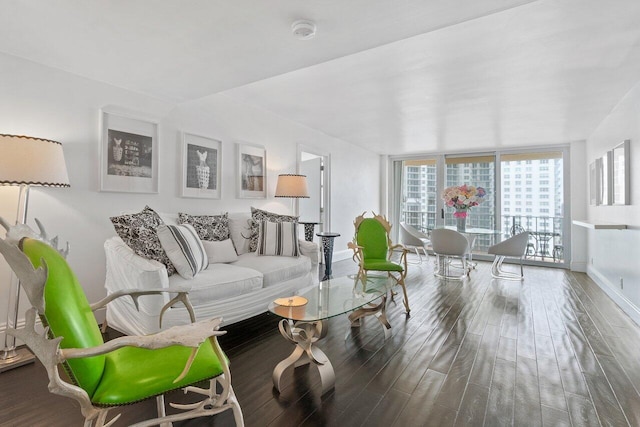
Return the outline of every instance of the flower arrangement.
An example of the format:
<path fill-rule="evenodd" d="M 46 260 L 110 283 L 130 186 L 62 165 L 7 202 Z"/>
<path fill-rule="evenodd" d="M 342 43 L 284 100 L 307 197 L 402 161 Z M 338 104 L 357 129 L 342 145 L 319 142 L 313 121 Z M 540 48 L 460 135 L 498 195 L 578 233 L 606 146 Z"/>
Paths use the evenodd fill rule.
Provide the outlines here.
<path fill-rule="evenodd" d="M 445 202 L 446 206 L 452 207 L 456 209 L 453 217 L 460 218 L 467 218 L 467 211 L 471 208 L 478 205 L 482 202 L 486 192 L 484 188 L 465 184 L 460 186 L 453 186 L 445 188 L 442 194 L 442 198 Z"/>

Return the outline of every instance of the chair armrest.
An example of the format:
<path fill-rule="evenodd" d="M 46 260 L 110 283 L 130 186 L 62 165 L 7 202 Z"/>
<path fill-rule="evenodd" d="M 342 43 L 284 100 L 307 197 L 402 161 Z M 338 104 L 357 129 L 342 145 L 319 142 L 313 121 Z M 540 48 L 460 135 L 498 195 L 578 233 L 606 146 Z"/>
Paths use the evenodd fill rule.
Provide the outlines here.
<path fill-rule="evenodd" d="M 312 266 L 312 268 L 316 268 L 319 263 L 319 248 L 318 244 L 304 240 L 299 240 L 299 246 L 301 254 L 310 258 Z"/>
<path fill-rule="evenodd" d="M 188 289 L 180 287 L 174 287 L 174 288 L 151 290 L 138 289 L 126 290 L 121 290 L 111 293 L 106 297 L 90 306 L 91 310 L 94 311 L 103 307 L 112 301 L 123 296 L 129 296 L 131 297 L 136 308 L 139 311 L 138 297 L 144 295 L 156 295 L 166 293 L 174 293 L 177 295 L 164 305 L 160 311 L 159 320 L 159 327 L 162 328 L 162 319 L 165 311 L 179 301 L 181 301 L 189 313 L 191 322 L 194 323 L 196 320 L 193 307 L 188 297 Z"/>
<path fill-rule="evenodd" d="M 105 354 L 126 346 L 130 346 L 147 349 L 158 349 L 176 345 L 190 347 L 196 349 L 208 338 L 226 334 L 226 331 L 220 331 L 219 327 L 222 322 L 222 317 L 217 317 L 185 325 L 175 326 L 163 331 L 154 334 L 141 336 L 124 336 L 110 340 L 103 344 L 95 347 L 87 348 L 74 348 L 60 349 L 59 352 L 64 359 L 69 359 L 89 357 Z"/>
<path fill-rule="evenodd" d="M 178 345 L 192 348 L 191 354 L 187 361 L 182 372 L 174 381 L 180 381 L 188 373 L 199 347 L 205 340 L 209 339 L 226 373 L 228 373 L 228 367 L 217 342 L 216 336 L 224 335 L 227 331 L 220 331 L 219 327 L 222 321 L 221 317 L 205 320 L 191 324 L 173 327 L 165 331 L 146 336 L 125 336 L 114 339 L 96 347 L 88 348 L 74 348 L 60 349 L 59 344 L 63 338 L 59 337 L 51 340 L 47 339 L 47 332 L 43 335 L 35 331 L 36 308 L 30 308 L 25 314 L 25 327 L 19 330 L 8 328 L 7 333 L 19 339 L 29 346 L 45 367 L 50 377 L 49 387 L 52 392 L 70 396 L 76 396 L 80 398 L 81 406 L 84 402 L 90 405 L 86 392 L 78 387 L 65 384 L 59 379 L 56 366 L 69 359 L 89 357 L 105 354 L 126 346 L 130 346 L 148 349 L 158 349 Z"/>
<path fill-rule="evenodd" d="M 389 251 L 399 250 L 403 252 L 404 253 L 410 252 L 404 245 L 400 244 L 396 244 L 389 247 Z"/>
<path fill-rule="evenodd" d="M 363 247 L 356 244 L 357 243 L 351 242 L 347 242 L 348 249 L 352 249 L 354 253 L 352 257 L 352 259 L 356 262 L 360 264 L 362 264 L 363 258 L 362 251 Z"/>

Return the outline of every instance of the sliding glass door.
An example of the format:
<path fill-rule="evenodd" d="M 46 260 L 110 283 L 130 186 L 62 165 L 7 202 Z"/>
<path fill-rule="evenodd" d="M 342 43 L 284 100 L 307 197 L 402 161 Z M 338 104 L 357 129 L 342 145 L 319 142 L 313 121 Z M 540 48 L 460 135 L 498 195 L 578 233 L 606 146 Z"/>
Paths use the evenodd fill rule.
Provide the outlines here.
<path fill-rule="evenodd" d="M 488 247 L 495 243 L 495 235 L 489 231 L 496 229 L 495 202 L 495 155 L 487 155 L 445 156 L 445 187 L 466 185 L 485 188 L 486 194 L 479 205 L 470 209 L 466 219 L 467 227 L 487 230 L 486 234 L 479 234 L 475 240 L 474 251 L 485 252 Z M 454 208 L 445 207 L 444 218 L 445 225 L 455 225 Z"/>
<path fill-rule="evenodd" d="M 400 216 L 401 220 L 409 224 L 426 233 L 430 230 L 436 227 L 436 220 L 438 209 L 437 192 L 437 182 L 436 171 L 437 163 L 435 158 L 427 158 L 425 159 L 406 160 L 401 162 L 401 179 Z"/>
<path fill-rule="evenodd" d="M 455 226 L 454 209 L 445 205 L 441 197 L 444 188 L 452 186 L 471 185 L 485 188 L 486 194 L 481 203 L 470 210 L 466 219 L 467 228 L 478 229 L 473 253 L 482 254 L 490 246 L 521 231 L 528 231 L 531 237 L 526 261 L 534 264 L 545 263 L 566 264 L 568 257 L 569 228 L 564 219 L 567 214 L 565 179 L 568 175 L 566 164 L 568 149 L 563 147 L 550 150 L 528 150 L 465 154 L 447 154 L 394 160 L 394 182 L 391 220 L 404 221 L 427 233 L 436 227 Z"/>
<path fill-rule="evenodd" d="M 564 201 L 564 164 L 562 151 L 552 151 L 548 152 L 535 152 L 504 154 L 500 156 L 501 164 L 501 226 L 504 233 L 510 235 L 527 230 L 531 236 L 527 255 L 530 259 L 548 262 L 563 263 L 565 258 L 564 249 L 565 244 L 564 231 L 565 206 Z"/>

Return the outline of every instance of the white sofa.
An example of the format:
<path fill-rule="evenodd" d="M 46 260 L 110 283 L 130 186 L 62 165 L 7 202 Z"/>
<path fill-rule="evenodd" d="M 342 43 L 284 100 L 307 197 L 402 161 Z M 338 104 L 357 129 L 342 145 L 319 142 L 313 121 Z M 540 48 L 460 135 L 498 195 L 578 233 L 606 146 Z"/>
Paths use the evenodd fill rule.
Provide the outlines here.
<path fill-rule="evenodd" d="M 279 297 L 293 295 L 296 290 L 318 282 L 318 270 L 319 252 L 317 244 L 300 240 L 301 257 L 259 256 L 254 252 L 247 252 L 248 242 L 243 236 L 249 236 L 249 222 L 251 217 L 249 213 L 229 213 L 231 237 L 239 257 L 235 262 L 210 264 L 208 268 L 189 281 L 176 274 L 168 276 L 165 266 L 159 262 L 138 256 L 117 236 L 109 238 L 104 244 L 107 270 L 105 286 L 108 294 L 121 290 L 169 288 L 179 287 L 189 289 L 189 298 L 193 306 L 197 320 L 221 316 L 225 324 L 231 324 L 265 312 L 269 303 Z M 147 334 L 159 331 L 159 315 L 163 306 L 170 301 L 171 295 L 166 294 L 139 297 L 139 311 L 131 298 L 119 298 L 108 305 L 106 316 L 108 326 L 127 334 Z M 182 303 L 177 303 L 163 314 L 162 330 L 173 326 L 189 323 L 189 316 Z M 159 214 L 166 224 L 176 224 L 178 215 Z"/>

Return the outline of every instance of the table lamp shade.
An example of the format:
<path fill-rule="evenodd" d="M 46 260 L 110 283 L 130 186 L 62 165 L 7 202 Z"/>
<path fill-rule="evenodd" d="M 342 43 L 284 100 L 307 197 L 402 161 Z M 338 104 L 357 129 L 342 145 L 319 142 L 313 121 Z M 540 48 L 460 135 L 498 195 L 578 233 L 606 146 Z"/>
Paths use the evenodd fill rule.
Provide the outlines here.
<path fill-rule="evenodd" d="M 278 176 L 278 179 L 276 188 L 275 197 L 292 198 L 309 198 L 309 195 L 307 185 L 306 175 L 290 174 L 283 174 Z"/>
<path fill-rule="evenodd" d="M 62 146 L 59 142 L 26 136 L 0 134 L 0 185 L 24 185 L 58 187 L 70 187 Z"/>

